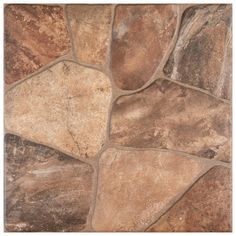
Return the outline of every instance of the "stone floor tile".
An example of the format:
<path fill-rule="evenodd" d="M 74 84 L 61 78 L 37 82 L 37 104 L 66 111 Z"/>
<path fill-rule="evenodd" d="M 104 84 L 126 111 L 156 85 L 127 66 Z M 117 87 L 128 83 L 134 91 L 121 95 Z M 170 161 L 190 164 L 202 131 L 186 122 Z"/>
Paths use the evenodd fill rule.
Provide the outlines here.
<path fill-rule="evenodd" d="M 195 90 L 185 88 L 181 86 L 166 80 L 162 80 L 155 83 L 141 92 L 132 95 L 120 97 L 116 102 L 113 108 L 111 128 L 111 141 L 120 145 L 135 147 L 153 147 L 176 150 L 185 152 L 207 158 L 214 158 L 219 160 L 230 161 L 231 155 L 231 109 L 230 105 L 215 99 L 215 98 Z"/>
<path fill-rule="evenodd" d="M 231 205 L 231 172 L 229 168 L 219 166 L 212 169 L 197 182 L 184 196 L 184 197 L 165 214 L 153 225 L 147 230 L 158 232 L 178 232 L 182 231 L 187 232 L 232 232 Z"/>
<path fill-rule="evenodd" d="M 92 157 L 99 151 L 105 141 L 109 107 L 111 95 L 111 90 L 109 78 L 99 71 L 77 65 L 76 63 L 68 62 L 60 62 L 53 66 L 49 69 L 29 79 L 24 81 L 6 93 L 5 98 L 5 128 L 10 132 L 19 134 L 34 141 L 56 147 L 65 152 L 76 155 L 80 157 Z"/>
<path fill-rule="evenodd" d="M 99 163 L 98 189 L 95 212 L 93 219 L 93 226 L 96 231 L 141 231 L 155 220 L 158 214 L 177 194 L 182 193 L 186 187 L 188 187 L 201 172 L 206 169 L 205 165 L 195 159 L 190 159 L 180 155 L 164 151 L 121 150 L 112 148 L 106 151 L 102 156 Z"/>
<path fill-rule="evenodd" d="M 114 22 L 112 47 L 111 58 L 111 68 L 114 78 L 116 84 L 119 88 L 127 90 L 137 89 L 143 86 L 150 78 L 159 64 L 165 53 L 173 37 L 177 21 L 177 13 L 174 5 L 119 5 L 116 9 L 115 21 Z"/>
<path fill-rule="evenodd" d="M 89 211 L 91 202 L 93 169 L 89 165 L 48 147 L 31 142 L 14 135 L 8 134 L 5 137 L 5 202 L 5 227 L 6 231 L 35 231 L 39 232 L 46 231 L 54 232 L 59 231 L 80 231 L 84 229 Z"/>
<path fill-rule="evenodd" d="M 164 69 L 165 73 L 173 79 L 210 91 L 213 94 L 219 97 L 227 99 L 231 99 L 232 63 L 232 32 L 231 34 L 232 9 L 231 5 L 210 5 L 208 6 L 194 7 L 187 10 L 183 18 L 180 34 L 175 48 L 167 64 Z"/>
<path fill-rule="evenodd" d="M 79 62 L 87 63 L 95 65 L 105 65 L 107 61 L 108 52 L 111 35 L 112 13 L 112 5 L 90 5 L 83 4 L 79 5 L 67 5 L 67 12 L 71 30 L 73 41 L 74 46 L 75 54 Z"/>
<path fill-rule="evenodd" d="M 5 64 L 5 83 L 10 84 L 27 76 L 57 58 L 68 53 L 70 46 L 70 41 L 67 32 L 64 11 L 61 6 L 37 5 L 26 5 L 17 4 L 6 6 L 4 11 L 5 45 L 5 56 L 4 60 Z"/>

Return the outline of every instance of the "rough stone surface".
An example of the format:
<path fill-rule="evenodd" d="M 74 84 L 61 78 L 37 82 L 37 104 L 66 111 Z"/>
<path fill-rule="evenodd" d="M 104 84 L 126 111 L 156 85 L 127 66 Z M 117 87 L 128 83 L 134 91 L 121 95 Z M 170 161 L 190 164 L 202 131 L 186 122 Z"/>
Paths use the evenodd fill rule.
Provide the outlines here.
<path fill-rule="evenodd" d="M 4 60 L 5 64 L 5 82 L 9 84 L 21 79 L 30 74 L 36 71 L 36 70 L 68 52 L 70 48 L 70 44 L 67 32 L 64 14 L 62 6 L 56 6 L 36 5 L 32 4 L 28 5 L 23 5 L 17 4 L 15 5 L 9 5 L 5 7 L 4 11 L 5 45 L 5 56 Z"/>
<path fill-rule="evenodd" d="M 97 198 L 95 211 L 93 219 L 93 226 L 96 231 L 141 231 L 156 219 L 156 214 L 160 211 L 179 193 L 180 193 L 193 182 L 197 175 L 201 173 L 206 167 L 197 160 L 190 159 L 183 156 L 163 151 L 133 151 L 113 149 L 108 149 L 101 157 L 99 165 L 99 177 Z"/>
<path fill-rule="evenodd" d="M 150 226 L 149 231 L 164 232 L 178 232 L 182 231 L 187 232 L 231 232 L 232 230 L 231 226 L 232 222 L 231 195 L 231 172 L 229 168 L 217 166 L 211 170 L 205 175 L 187 192 L 182 199 L 163 216 L 151 227 Z"/>
<path fill-rule="evenodd" d="M 78 231 L 83 230 L 86 224 L 88 212 L 90 208 L 92 189 L 92 178 L 93 170 L 89 165 L 82 162 L 48 147 L 31 142 L 14 135 L 8 134 L 5 137 L 5 195 L 6 199 L 5 212 L 5 227 L 6 231 L 49 231 L 53 232 L 60 231 Z"/>
<path fill-rule="evenodd" d="M 141 87 L 150 79 L 165 53 L 173 37 L 175 30 L 177 19 L 176 11 L 173 5 L 162 5 L 159 4 L 155 5 L 120 5 L 116 8 L 116 12 L 113 33 L 111 61 L 111 67 L 115 82 L 119 88 L 128 90 L 137 89 Z"/>
<path fill-rule="evenodd" d="M 182 151 L 207 158 L 214 158 L 219 160 L 230 161 L 231 155 L 231 106 L 210 96 L 194 90 L 185 88 L 166 80 L 162 80 L 155 83 L 141 92 L 132 95 L 120 97 L 116 102 L 113 108 L 112 119 L 111 138 L 112 142 L 117 143 L 121 145 L 135 147 L 154 147 Z"/>
<path fill-rule="evenodd" d="M 99 65 L 105 65 L 107 58 L 109 43 L 111 37 L 112 5 L 84 5 L 68 5 L 67 8 L 68 17 L 71 29 L 76 57 L 80 62 Z"/>
<path fill-rule="evenodd" d="M 184 15 L 179 38 L 175 48 L 164 70 L 173 80 L 177 80 L 209 91 L 216 96 L 227 99 L 231 99 L 232 67 L 232 32 L 231 34 L 232 9 L 231 5 L 208 5 L 210 6 L 198 7 L 194 7 L 187 10 Z"/>
<path fill-rule="evenodd" d="M 92 157 L 99 151 L 105 141 L 106 134 L 106 130 L 111 93 L 110 83 L 108 78 L 102 73 L 96 70 L 80 66 L 71 62 L 60 62 L 49 69 L 21 83 L 6 93 L 5 98 L 5 126 L 8 131 L 15 132 L 29 138 L 41 143 L 55 146 L 60 150 L 83 157 Z"/>

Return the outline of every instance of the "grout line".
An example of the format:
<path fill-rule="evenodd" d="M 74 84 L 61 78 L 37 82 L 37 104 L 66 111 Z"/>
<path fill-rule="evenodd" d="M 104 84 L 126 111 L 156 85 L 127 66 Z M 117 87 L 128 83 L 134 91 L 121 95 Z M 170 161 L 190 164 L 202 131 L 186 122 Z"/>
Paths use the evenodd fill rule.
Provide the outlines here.
<path fill-rule="evenodd" d="M 87 159 L 83 158 L 80 157 L 73 153 L 71 153 L 67 151 L 62 149 L 58 146 L 52 145 L 45 142 L 42 142 L 26 136 L 14 131 L 12 131 L 5 129 L 4 132 L 4 137 L 6 134 L 10 134 L 15 135 L 34 143 L 45 146 L 49 148 L 51 148 L 69 156 L 75 159 L 90 165 L 91 166 L 93 166 L 95 162 L 95 156 Z"/>
<path fill-rule="evenodd" d="M 66 4 L 64 8 L 64 12 L 66 24 L 67 29 L 69 38 L 70 40 L 72 55 L 75 60 L 76 60 L 76 56 L 75 49 L 74 40 L 70 25 L 69 16 L 68 17 L 68 12 L 67 7 L 68 9 L 68 4 Z"/>
<path fill-rule="evenodd" d="M 161 77 L 162 78 L 169 81 L 179 85 L 183 87 L 185 87 L 189 89 L 190 89 L 203 93 L 216 99 L 227 104 L 231 105 L 231 101 L 230 100 L 221 98 L 214 95 L 206 90 L 193 86 L 189 85 L 185 83 L 179 82 L 181 81 L 174 80 L 168 77 L 163 74 Z M 159 79 L 158 77 L 157 80 Z"/>
<path fill-rule="evenodd" d="M 212 169 L 217 165 L 212 165 L 208 166 L 197 176 L 189 186 L 185 188 L 186 189 L 177 195 L 164 207 L 163 208 L 157 215 L 156 219 L 152 222 L 149 225 L 149 226 L 143 228 L 143 232 L 145 232 L 159 221 L 161 217 L 165 215 L 170 210 L 183 199 L 183 198 L 193 187 L 199 180 L 203 177 Z"/>
<path fill-rule="evenodd" d="M 5 86 L 5 93 L 6 93 L 19 85 L 24 82 L 32 78 L 33 77 L 38 75 L 46 71 L 55 65 L 63 61 L 70 60 L 71 54 L 71 52 L 68 52 L 67 54 L 57 58 L 54 60 L 43 66 L 33 73 L 29 75 L 24 78 L 19 80 L 14 83 L 13 83 L 9 86 Z"/>
<path fill-rule="evenodd" d="M 187 153 L 183 151 L 174 150 L 172 149 L 154 148 L 139 148 L 123 146 L 117 145 L 112 143 L 109 147 L 112 148 L 119 149 L 117 150 L 134 151 L 154 151 L 167 152 L 179 154 L 185 157 L 193 160 L 197 160 L 204 163 L 210 163 L 216 165 L 225 166 L 223 167 L 231 168 L 231 163 L 227 163 L 227 162 L 220 161 L 213 159 L 209 159 L 202 157 L 200 157 L 196 155 Z"/>

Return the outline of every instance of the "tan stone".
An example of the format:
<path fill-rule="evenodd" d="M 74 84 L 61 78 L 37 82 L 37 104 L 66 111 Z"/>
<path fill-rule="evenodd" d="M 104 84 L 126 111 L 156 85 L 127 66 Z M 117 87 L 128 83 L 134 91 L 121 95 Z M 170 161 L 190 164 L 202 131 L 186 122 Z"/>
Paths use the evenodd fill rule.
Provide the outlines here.
<path fill-rule="evenodd" d="M 52 145 L 63 151 L 83 157 L 92 157 L 99 151 L 105 141 L 108 116 L 108 111 L 111 95 L 111 89 L 108 77 L 99 71 L 77 65 L 71 62 L 60 62 L 49 69 L 21 83 L 6 93 L 5 98 L 5 128 L 10 131 L 17 133 L 41 143 L 46 143 L 51 146 Z"/>
<path fill-rule="evenodd" d="M 232 9 L 231 5 L 213 5 L 190 8 L 185 12 L 182 23 L 179 37 L 175 48 L 164 70 L 167 75 L 171 77 L 171 79 L 180 81 L 209 91 L 216 96 L 227 99 L 231 99 L 232 67 L 232 32 L 231 34 Z"/>
<path fill-rule="evenodd" d="M 162 5 L 158 4 L 156 5 L 120 5 L 116 8 L 115 23 L 114 21 L 112 46 L 111 63 L 111 67 L 115 82 L 119 88 L 128 90 L 137 89 L 143 86 L 150 78 L 159 64 L 165 53 L 173 37 L 177 21 L 177 13 L 174 5 Z"/>
<path fill-rule="evenodd" d="M 197 182 L 184 196 L 179 202 L 175 205 L 153 225 L 147 231 L 160 232 L 231 232 L 232 230 L 232 199 L 231 194 L 232 190 L 231 183 L 231 169 L 219 166 L 212 169 Z"/>
<path fill-rule="evenodd" d="M 111 138 L 112 142 L 117 143 L 121 145 L 135 147 L 154 147 L 181 151 L 207 158 L 214 158 L 220 160 L 229 161 L 231 158 L 231 106 L 210 96 L 195 90 L 185 88 L 174 83 L 165 80 L 158 81 L 143 91 L 129 96 L 123 96 L 118 99 L 113 108 L 111 128 Z"/>
<path fill-rule="evenodd" d="M 107 59 L 107 55 L 109 47 L 109 43 L 111 36 L 112 10 L 112 5 L 94 5 L 79 4 L 75 5 L 67 5 L 67 12 L 72 34 L 74 47 L 76 56 L 79 61 L 85 63 L 96 65 L 105 65 Z"/>
<path fill-rule="evenodd" d="M 37 232 L 80 231 L 85 228 L 92 198 L 92 181 L 93 169 L 89 165 L 48 147 L 31 142 L 14 135 L 7 134 L 5 137 L 5 192 L 6 199 L 5 204 L 5 229 L 9 232 Z"/>
<path fill-rule="evenodd" d="M 5 68 L 4 66 L 5 74 L 5 82 L 8 84 L 12 83 L 25 77 L 57 58 L 68 53 L 70 46 L 70 41 L 68 36 L 63 8 L 60 6 L 56 6 L 28 4 L 29 5 L 14 4 L 16 5 L 7 5 L 4 10 L 4 17 L 5 51 L 4 58 Z"/>
<path fill-rule="evenodd" d="M 111 148 L 102 154 L 99 165 L 98 190 L 95 211 L 92 222 L 93 226 L 96 231 L 141 231 L 149 225 L 156 219 L 157 215 L 178 194 L 183 192 L 194 180 L 199 174 L 206 170 L 206 166 L 197 160 L 187 158 L 183 156 L 165 151 L 137 150 L 130 151 Z"/>

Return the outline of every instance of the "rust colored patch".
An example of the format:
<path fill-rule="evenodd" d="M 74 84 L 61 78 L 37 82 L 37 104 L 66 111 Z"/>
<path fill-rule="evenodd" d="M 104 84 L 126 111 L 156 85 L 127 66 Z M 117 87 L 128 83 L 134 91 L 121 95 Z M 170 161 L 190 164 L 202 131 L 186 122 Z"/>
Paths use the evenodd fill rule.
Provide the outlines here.
<path fill-rule="evenodd" d="M 175 29 L 177 16 L 171 5 L 121 5 L 117 7 L 113 31 L 112 51 L 111 58 L 111 68 L 117 86 L 122 89 L 130 90 L 139 88 L 147 82 L 155 71 L 172 39 Z"/>
<path fill-rule="evenodd" d="M 53 6 L 37 5 L 31 4 L 33 5 L 9 5 L 5 7 L 4 14 L 4 20 L 5 37 L 4 41 L 5 45 L 5 52 L 4 56 L 5 66 L 4 70 L 5 72 L 5 83 L 10 84 L 23 78 L 29 75 L 48 63 L 61 56 L 66 54 L 70 48 L 70 43 L 67 32 L 63 8 L 59 6 Z"/>

